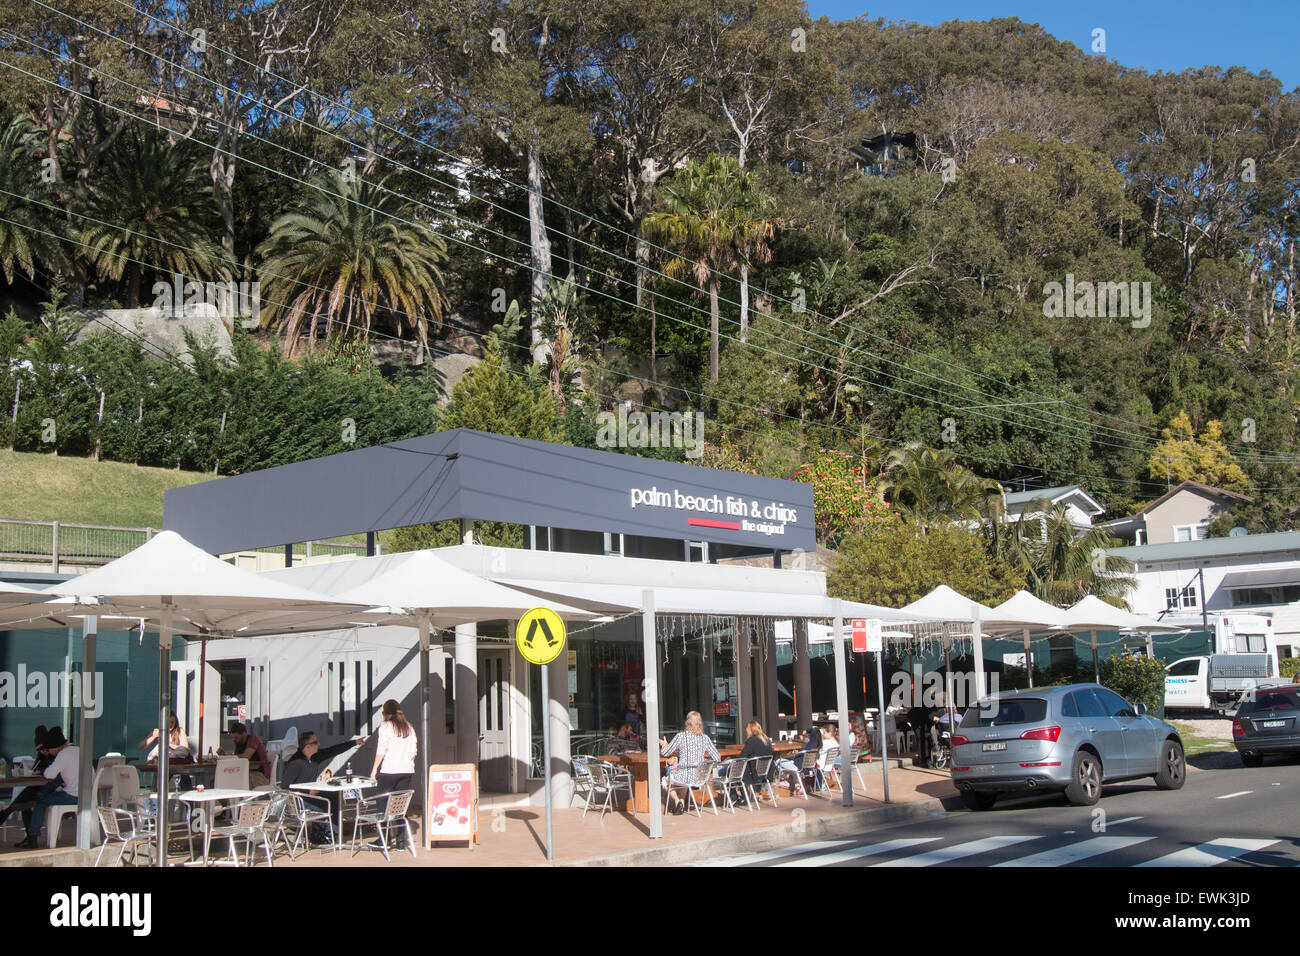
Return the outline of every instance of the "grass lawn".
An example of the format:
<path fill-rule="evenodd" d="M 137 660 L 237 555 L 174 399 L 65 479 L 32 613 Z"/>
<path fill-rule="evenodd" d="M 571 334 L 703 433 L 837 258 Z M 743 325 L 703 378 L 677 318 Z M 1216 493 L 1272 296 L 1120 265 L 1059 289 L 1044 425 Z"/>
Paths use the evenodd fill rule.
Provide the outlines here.
<path fill-rule="evenodd" d="M 1209 753 L 1224 752 L 1235 752 L 1233 741 L 1197 733 L 1196 728 L 1186 722 L 1175 720 L 1170 721 L 1177 729 L 1183 740 L 1185 755 L 1191 757 Z"/>
<path fill-rule="evenodd" d="M 212 479 L 212 474 L 189 472 L 35 453 L 17 453 L 3 448 L 0 452 L 0 518 L 70 522 L 103 525 L 161 528 L 163 518 L 164 490 Z"/>

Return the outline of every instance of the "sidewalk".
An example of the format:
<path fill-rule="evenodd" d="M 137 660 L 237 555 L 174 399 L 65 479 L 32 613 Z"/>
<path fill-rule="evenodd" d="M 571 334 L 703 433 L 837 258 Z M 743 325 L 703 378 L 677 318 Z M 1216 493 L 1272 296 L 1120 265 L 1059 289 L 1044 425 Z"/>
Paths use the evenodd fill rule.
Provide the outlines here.
<path fill-rule="evenodd" d="M 885 805 L 879 763 L 861 767 L 867 790 L 865 795 L 854 785 L 854 807 L 842 807 L 839 791 L 832 791 L 829 798 L 780 797 L 778 809 L 764 803 L 755 813 L 739 807 L 735 814 L 721 809 L 716 817 L 706 803 L 700 819 L 694 813 L 663 817 L 663 838 L 652 842 L 648 837 L 649 816 L 607 812 L 602 820 L 593 810 L 583 820 L 582 809 L 554 809 L 555 864 L 584 866 L 675 865 L 829 838 L 857 835 L 881 824 L 944 812 L 940 799 L 958 795 L 946 771 L 890 767 L 889 778 L 891 804 Z M 359 852 L 353 859 L 348 852 L 312 851 L 292 863 L 278 858 L 275 866 L 545 866 L 545 812 L 540 806 L 485 811 L 480 814 L 480 844 L 472 850 L 452 845 L 417 850 L 417 858 L 391 852 L 391 865 L 376 851 Z"/>
<path fill-rule="evenodd" d="M 944 812 L 942 800 L 958 796 L 947 772 L 913 767 L 899 768 L 890 763 L 889 778 L 891 804 L 884 804 L 880 763 L 860 765 L 866 794 L 854 783 L 854 807 L 842 807 L 840 792 L 831 790 L 829 797 L 780 796 L 778 809 L 764 803 L 755 813 L 741 807 L 734 813 L 720 808 L 717 817 L 706 803 L 699 819 L 694 813 L 663 817 L 663 838 L 653 841 L 648 838 L 649 816 L 607 811 L 603 819 L 593 810 L 583 819 L 581 807 L 554 809 L 555 865 L 586 866 L 681 865 L 733 854 L 758 851 L 824 839 L 853 837 L 882 824 Z M 348 851 L 312 850 L 291 863 L 281 850 L 275 861 L 275 869 L 302 867 L 545 866 L 545 810 L 539 806 L 480 810 L 480 844 L 472 849 L 451 843 L 428 850 L 417 844 L 417 856 L 390 851 L 391 864 L 378 851 L 361 851 L 353 858 Z M 91 866 L 99 849 L 80 851 L 65 847 L 54 850 L 0 850 L 0 866 Z M 105 855 L 111 861 L 117 849 Z"/>

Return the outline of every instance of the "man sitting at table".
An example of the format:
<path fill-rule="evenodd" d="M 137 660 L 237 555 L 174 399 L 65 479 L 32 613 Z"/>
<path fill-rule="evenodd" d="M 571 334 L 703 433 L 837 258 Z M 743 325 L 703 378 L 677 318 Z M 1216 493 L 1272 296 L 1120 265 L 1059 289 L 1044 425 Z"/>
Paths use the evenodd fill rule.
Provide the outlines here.
<path fill-rule="evenodd" d="M 47 732 L 44 750 L 53 758 L 42 774 L 50 781 L 45 785 L 31 812 L 31 818 L 26 830 L 27 837 L 14 846 L 19 849 L 33 849 L 38 847 L 37 838 L 44 823 L 47 810 L 52 805 L 76 805 L 78 798 L 78 774 L 79 748 L 69 744 L 59 727 Z"/>
<path fill-rule="evenodd" d="M 229 729 L 234 745 L 234 755 L 249 760 L 249 787 L 254 788 L 269 784 L 270 764 L 263 742 L 255 735 L 248 733 L 244 723 L 233 723 Z M 225 755 L 223 749 L 218 749 L 218 755 Z"/>
<path fill-rule="evenodd" d="M 288 789 L 296 784 L 314 782 L 319 778 L 327 762 L 350 749 L 362 746 L 366 738 L 349 739 L 322 749 L 315 733 L 305 732 L 299 735 L 299 748 L 285 763 L 281 776 L 281 788 Z M 337 817 L 339 809 L 339 794 L 312 790 L 304 797 L 304 801 L 319 809 L 328 810 L 332 819 Z M 332 832 L 328 841 L 322 833 L 312 838 L 315 843 L 332 842 Z"/>
<path fill-rule="evenodd" d="M 13 798 L 9 806 L 0 811 L 0 826 L 4 823 L 12 813 L 22 812 L 24 831 L 31 822 L 31 811 L 43 789 L 43 785 L 27 786 Z M 44 725 L 37 725 L 35 732 L 34 746 L 36 755 L 31 772 L 33 775 L 42 774 L 53 758 L 43 749 L 48 731 Z"/>

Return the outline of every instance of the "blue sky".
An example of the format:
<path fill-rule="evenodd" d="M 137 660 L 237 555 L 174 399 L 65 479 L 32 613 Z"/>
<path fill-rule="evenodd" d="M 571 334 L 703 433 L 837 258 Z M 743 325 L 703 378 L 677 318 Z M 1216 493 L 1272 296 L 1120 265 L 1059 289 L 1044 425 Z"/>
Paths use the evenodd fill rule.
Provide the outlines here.
<path fill-rule="evenodd" d="M 843 20 L 866 14 L 872 19 L 908 20 L 931 25 L 954 19 L 984 20 L 1015 16 L 1026 22 L 1039 23 L 1051 34 L 1090 52 L 1094 27 L 1106 30 L 1106 56 L 1125 66 L 1176 72 L 1205 65 L 1242 66 L 1255 72 L 1269 70 L 1288 91 L 1300 84 L 1300 59 L 1296 55 L 1296 38 L 1300 33 L 1300 3 L 1227 0 L 1213 4 L 1204 0 L 1126 0 L 1095 0 L 1087 5 L 1037 0 L 932 0 L 926 2 L 827 0 L 807 0 L 812 16 Z"/>

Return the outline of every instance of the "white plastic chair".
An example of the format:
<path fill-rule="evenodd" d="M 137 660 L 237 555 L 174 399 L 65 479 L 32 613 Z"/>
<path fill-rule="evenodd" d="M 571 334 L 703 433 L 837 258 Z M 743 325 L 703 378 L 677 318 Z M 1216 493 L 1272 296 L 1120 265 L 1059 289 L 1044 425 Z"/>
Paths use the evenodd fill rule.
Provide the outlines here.
<path fill-rule="evenodd" d="M 214 776 L 214 789 L 222 789 L 249 790 L 249 763 L 247 758 L 231 756 L 223 756 L 218 758 Z"/>
<path fill-rule="evenodd" d="M 100 758 L 96 765 L 97 769 L 101 770 L 125 764 L 125 756 L 119 753 L 112 753 L 104 755 Z"/>
<path fill-rule="evenodd" d="M 278 770 L 281 758 L 279 753 L 270 756 L 270 769 L 269 782 L 264 785 L 260 785 L 252 789 L 259 791 L 273 791 L 277 789 L 278 774 Z"/>
<path fill-rule="evenodd" d="M 110 768 L 113 776 L 112 807 L 119 809 L 130 809 L 134 807 L 140 795 L 139 778 L 138 770 L 134 766 L 124 765 L 118 765 Z"/>
<path fill-rule="evenodd" d="M 35 758 L 29 755 L 14 757 L 12 763 L 18 776 L 32 776 L 35 764 Z"/>
<path fill-rule="evenodd" d="M 75 819 L 78 809 L 77 804 L 58 804 L 49 806 L 46 811 L 47 844 L 49 849 L 55 849 L 62 824 L 65 817 L 71 815 Z"/>

